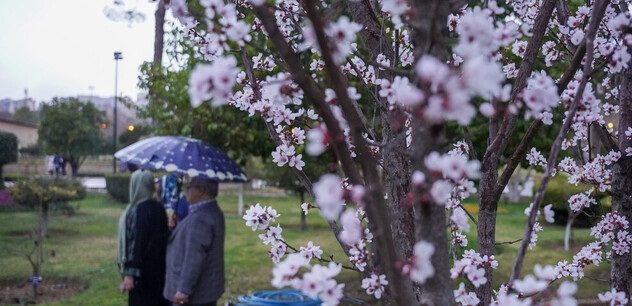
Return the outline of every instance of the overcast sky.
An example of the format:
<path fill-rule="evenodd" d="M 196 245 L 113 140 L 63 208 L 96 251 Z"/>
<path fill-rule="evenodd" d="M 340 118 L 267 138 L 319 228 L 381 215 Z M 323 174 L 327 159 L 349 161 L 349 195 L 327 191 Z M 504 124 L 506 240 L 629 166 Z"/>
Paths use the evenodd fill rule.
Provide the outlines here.
<path fill-rule="evenodd" d="M 117 50 L 123 52 L 124 59 L 119 62 L 119 92 L 134 98 L 139 91 L 136 86 L 139 66 L 144 61 L 150 61 L 153 57 L 153 33 L 155 4 L 145 0 L 125 0 L 126 7 L 135 7 L 146 15 L 145 21 L 128 26 L 128 22 L 115 22 L 105 17 L 103 10 L 107 6 L 111 6 L 113 0 L 0 0 L 0 98 L 11 98 L 16 99 L 24 97 L 24 89 L 28 88 L 29 96 L 38 101 L 47 101 L 56 96 L 66 96 L 87 95 L 91 93 L 89 87 L 94 86 L 94 95 L 105 96 L 112 96 L 114 92 L 114 67 L 113 52 Z"/>

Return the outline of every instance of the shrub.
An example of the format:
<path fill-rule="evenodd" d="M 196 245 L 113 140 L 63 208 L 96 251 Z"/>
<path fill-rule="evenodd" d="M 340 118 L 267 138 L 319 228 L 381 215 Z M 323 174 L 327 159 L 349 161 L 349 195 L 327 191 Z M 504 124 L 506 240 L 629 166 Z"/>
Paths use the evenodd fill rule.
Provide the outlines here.
<path fill-rule="evenodd" d="M 557 175 L 551 178 L 547 187 L 543 200 L 543 205 L 553 204 L 553 209 L 555 212 L 555 223 L 561 225 L 566 225 L 569 215 L 569 208 L 568 199 L 574 195 L 589 190 L 592 186 L 580 183 L 576 186 L 568 183 L 568 176 L 559 172 Z M 592 195 L 599 204 L 584 209 L 576 218 L 573 224 L 574 227 L 589 227 L 594 225 L 598 220 L 598 216 L 602 215 L 604 210 L 600 202 L 606 197 L 606 194 L 598 192 L 596 188 Z M 534 187 L 538 188 L 540 184 L 540 179 Z"/>
<path fill-rule="evenodd" d="M 63 203 L 84 198 L 86 195 L 86 189 L 77 181 L 64 179 L 42 178 L 32 178 L 17 181 L 15 185 L 11 189 L 11 195 L 15 203 L 22 206 L 32 208 L 36 208 L 40 203 L 44 204 Z"/>
<path fill-rule="evenodd" d="M 130 182 L 131 174 L 127 173 L 118 173 L 116 174 L 108 174 L 105 176 L 106 182 L 106 188 L 109 195 L 116 200 L 121 203 L 125 203 L 125 204 L 129 202 L 129 186 Z"/>

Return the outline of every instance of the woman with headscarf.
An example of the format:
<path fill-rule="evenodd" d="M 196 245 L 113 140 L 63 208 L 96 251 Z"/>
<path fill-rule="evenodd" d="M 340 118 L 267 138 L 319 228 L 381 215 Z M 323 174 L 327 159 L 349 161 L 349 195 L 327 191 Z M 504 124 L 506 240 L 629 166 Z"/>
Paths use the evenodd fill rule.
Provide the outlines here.
<path fill-rule="evenodd" d="M 162 205 L 152 198 L 154 190 L 154 181 L 150 172 L 139 170 L 132 174 L 130 182 L 130 202 L 120 219 L 118 231 L 119 237 L 118 263 L 120 271 L 123 276 L 123 280 L 120 291 L 129 293 L 129 306 L 157 306 L 168 305 L 168 301 L 161 297 L 164 285 L 166 248 L 168 237 L 167 219 Z"/>

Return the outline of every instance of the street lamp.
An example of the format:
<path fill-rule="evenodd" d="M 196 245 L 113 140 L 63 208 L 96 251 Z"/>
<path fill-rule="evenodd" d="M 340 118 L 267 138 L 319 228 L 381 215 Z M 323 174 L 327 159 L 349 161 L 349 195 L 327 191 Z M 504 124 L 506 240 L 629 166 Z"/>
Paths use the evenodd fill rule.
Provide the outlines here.
<path fill-rule="evenodd" d="M 114 51 L 115 68 L 115 72 L 114 93 L 114 97 L 113 120 L 113 154 L 116 152 L 117 144 L 117 108 L 118 92 L 117 88 L 118 76 L 118 61 L 123 59 L 122 52 Z M 116 173 L 117 168 L 116 163 L 116 158 L 113 156 L 113 173 Z"/>

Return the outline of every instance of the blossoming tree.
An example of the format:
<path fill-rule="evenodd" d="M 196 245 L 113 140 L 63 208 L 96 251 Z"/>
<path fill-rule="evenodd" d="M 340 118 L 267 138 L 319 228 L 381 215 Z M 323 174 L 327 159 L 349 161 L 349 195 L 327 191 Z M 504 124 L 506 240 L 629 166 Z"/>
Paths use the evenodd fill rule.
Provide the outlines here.
<path fill-rule="evenodd" d="M 603 0 L 569 2 L 564 0 L 469 1 L 457 0 L 321 0 L 201 0 L 194 2 L 171 0 L 169 6 L 208 63 L 197 65 L 188 81 L 192 106 L 210 102 L 213 106 L 234 107 L 266 120 L 268 132 L 278 146 L 271 154 L 276 165 L 291 168 L 316 201 L 302 204 L 305 212 L 317 208 L 333 230 L 352 267 L 329 261 L 315 241 L 303 246 L 290 246 L 283 238 L 274 208 L 257 204 L 247 211 L 244 220 L 270 249 L 270 258 L 275 262 L 272 285 L 293 287 L 332 306 L 339 303 L 344 288 L 334 278 L 343 269 L 357 270 L 363 277 L 362 286 L 371 296 L 396 305 L 491 305 L 575 305 L 576 281 L 584 276 L 584 268 L 610 259 L 612 266 L 611 289 L 598 297 L 612 305 L 628 304 L 631 273 L 630 259 L 632 200 L 632 69 L 629 65 L 632 42 L 632 23 L 627 1 Z M 533 274 L 521 275 L 525 253 L 536 244 L 541 220 L 552 221 L 551 203 L 542 203 L 550 177 L 567 173 L 569 184 L 587 183 L 613 196 L 613 209 L 590 231 L 594 239 L 572 258 L 553 265 L 535 265 Z M 497 206 L 502 192 L 519 163 L 524 159 L 544 169 L 543 179 L 526 214 L 528 220 L 510 279 L 500 280 L 505 285 L 492 289 L 492 271 L 499 265 L 494 255 Z M 302 172 L 304 154 L 318 155 L 330 149 L 336 155 L 337 167 L 314 183 Z M 488 122 L 488 145 L 484 153 L 474 151 L 467 127 L 479 116 Z M 548 153 L 529 149 L 540 128 L 559 120 L 559 132 Z M 480 200 L 478 221 L 464 211 L 462 200 L 476 194 Z M 517 147 L 506 147 L 520 120 L 530 124 Z M 589 192 L 575 195 L 569 204 L 572 211 L 594 203 Z M 477 249 L 465 250 L 470 223 L 476 224 Z M 446 131 L 457 124 L 463 138 L 448 139 Z M 615 131 L 604 126 L 606 116 L 619 118 Z M 592 147 L 596 136 L 606 149 L 598 152 Z M 553 282 L 560 282 L 559 290 L 547 289 Z M 559 160 L 561 150 L 571 157 Z"/>

